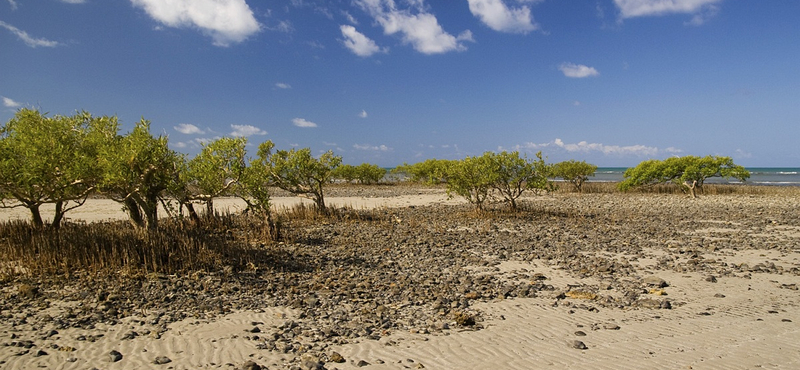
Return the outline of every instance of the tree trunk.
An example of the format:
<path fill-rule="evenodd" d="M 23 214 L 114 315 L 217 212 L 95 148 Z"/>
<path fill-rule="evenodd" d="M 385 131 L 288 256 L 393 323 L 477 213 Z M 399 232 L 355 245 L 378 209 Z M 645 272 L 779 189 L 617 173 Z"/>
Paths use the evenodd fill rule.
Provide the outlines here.
<path fill-rule="evenodd" d="M 144 200 L 145 204 L 141 207 L 144 212 L 145 220 L 147 224 L 147 228 L 150 230 L 155 230 L 158 226 L 158 202 L 157 198 L 152 197 Z"/>
<path fill-rule="evenodd" d="M 139 206 L 135 200 L 129 197 L 122 201 L 129 215 L 129 220 L 132 225 L 137 228 L 143 228 L 146 226 Z"/>
<path fill-rule="evenodd" d="M 205 217 L 210 218 L 214 217 L 215 215 L 213 202 L 213 198 L 209 198 L 206 202 L 206 208 Z"/>
<path fill-rule="evenodd" d="M 44 226 L 44 224 L 39 210 L 39 206 L 40 205 L 37 204 L 33 205 L 27 205 L 26 207 L 30 210 L 32 218 L 32 223 L 34 227 L 40 228 Z"/>
<path fill-rule="evenodd" d="M 324 200 L 324 194 L 320 191 L 321 192 L 314 193 L 314 199 L 317 209 L 320 214 L 327 214 L 327 211 L 326 206 Z"/>
<path fill-rule="evenodd" d="M 55 229 L 59 229 L 60 227 L 61 222 L 64 216 L 63 205 L 63 201 L 59 201 L 55 203 L 55 212 L 51 227 Z"/>
<path fill-rule="evenodd" d="M 184 204 L 186 207 L 189 214 L 190 219 L 192 222 L 199 223 L 200 219 L 198 215 L 191 202 L 185 202 Z"/>

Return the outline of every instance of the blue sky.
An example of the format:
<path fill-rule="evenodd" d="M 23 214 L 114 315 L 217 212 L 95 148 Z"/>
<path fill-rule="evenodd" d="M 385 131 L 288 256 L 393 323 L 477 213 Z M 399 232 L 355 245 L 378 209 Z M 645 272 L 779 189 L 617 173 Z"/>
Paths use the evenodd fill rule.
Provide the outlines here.
<path fill-rule="evenodd" d="M 278 148 L 309 147 L 316 153 L 332 150 L 352 165 L 366 162 L 389 166 L 431 158 L 456 159 L 489 151 L 518 150 L 531 155 L 541 150 L 550 163 L 574 158 L 603 166 L 632 166 L 643 160 L 678 155 L 725 155 L 746 166 L 800 166 L 800 1 L 792 0 L 317 0 L 256 1 L 232 0 L 0 0 L 0 119 L 6 123 L 20 107 L 33 107 L 56 115 L 86 110 L 96 115 L 118 115 L 126 131 L 142 117 L 151 121 L 155 133 L 168 135 L 173 149 L 194 155 L 204 141 L 223 136 L 247 136 L 253 147 L 269 138 Z"/>

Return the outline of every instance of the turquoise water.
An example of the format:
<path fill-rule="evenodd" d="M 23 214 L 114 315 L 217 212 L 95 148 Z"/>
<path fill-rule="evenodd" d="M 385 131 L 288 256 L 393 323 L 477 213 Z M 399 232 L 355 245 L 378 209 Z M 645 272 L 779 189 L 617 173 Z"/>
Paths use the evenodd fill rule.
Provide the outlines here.
<path fill-rule="evenodd" d="M 763 185 L 800 186 L 800 168 L 794 167 L 754 167 L 746 169 L 751 172 L 751 177 L 745 182 L 746 184 Z M 623 175 L 627 167 L 599 167 L 594 177 L 590 177 L 589 181 L 604 182 L 618 182 L 623 180 Z M 730 181 L 718 178 L 713 178 L 706 181 L 708 183 L 739 183 L 739 181 L 731 179 Z"/>

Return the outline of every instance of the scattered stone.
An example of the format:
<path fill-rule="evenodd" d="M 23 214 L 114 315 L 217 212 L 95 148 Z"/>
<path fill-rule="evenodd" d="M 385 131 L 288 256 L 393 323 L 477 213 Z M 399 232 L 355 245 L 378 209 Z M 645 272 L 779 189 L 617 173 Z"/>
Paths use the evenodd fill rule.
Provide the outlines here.
<path fill-rule="evenodd" d="M 368 366 L 371 364 L 363 360 L 359 360 L 356 364 L 357 367 L 363 367 Z"/>
<path fill-rule="evenodd" d="M 705 281 L 713 283 L 715 283 L 717 282 L 717 278 L 715 276 L 711 275 L 710 275 L 705 278 Z"/>
<path fill-rule="evenodd" d="M 45 356 L 49 354 L 43 350 L 39 350 L 35 352 L 33 356 L 36 357 Z"/>
<path fill-rule="evenodd" d="M 331 362 L 338 363 L 342 363 L 346 362 L 345 358 L 340 354 L 337 352 L 332 352 L 329 359 L 330 359 Z"/>
<path fill-rule="evenodd" d="M 605 323 L 607 324 L 603 324 L 603 328 L 607 330 L 620 330 L 620 328 L 618 325 L 611 323 Z"/>
<path fill-rule="evenodd" d="M 584 342 L 578 340 L 574 340 L 571 344 L 572 348 L 578 349 L 581 350 L 585 350 L 589 348 L 584 344 Z"/>
<path fill-rule="evenodd" d="M 651 286 L 656 288 L 660 288 L 669 287 L 668 283 L 664 280 L 655 276 L 648 276 L 643 279 L 643 283 L 646 285 Z"/>
<path fill-rule="evenodd" d="M 571 290 L 567 292 L 566 291 L 565 296 L 570 298 L 579 299 L 594 300 L 598 298 L 597 294 L 582 290 Z"/>
<path fill-rule="evenodd" d="M 241 369 L 244 370 L 261 370 L 263 369 L 262 366 L 261 366 L 253 361 L 248 361 L 243 364 Z"/>
<path fill-rule="evenodd" d="M 785 319 L 785 318 L 780 321 L 785 322 L 791 322 L 793 321 L 789 319 Z"/>
<path fill-rule="evenodd" d="M 118 362 L 118 361 L 122 360 L 123 356 L 121 353 L 115 350 L 112 350 L 109 354 L 109 358 L 111 362 Z"/>
<path fill-rule="evenodd" d="M 39 288 L 31 285 L 29 284 L 20 284 L 18 287 L 18 291 L 19 295 L 25 298 L 30 299 L 36 298 L 39 294 Z"/>
<path fill-rule="evenodd" d="M 577 336 L 586 336 L 587 334 L 583 331 L 576 331 L 574 334 Z"/>
<path fill-rule="evenodd" d="M 154 359 L 153 363 L 157 365 L 161 365 L 166 364 L 171 362 L 173 361 L 169 358 L 165 356 L 158 356 Z"/>
<path fill-rule="evenodd" d="M 725 295 L 720 293 L 717 293 L 713 296 L 716 298 L 723 298 L 727 297 Z"/>

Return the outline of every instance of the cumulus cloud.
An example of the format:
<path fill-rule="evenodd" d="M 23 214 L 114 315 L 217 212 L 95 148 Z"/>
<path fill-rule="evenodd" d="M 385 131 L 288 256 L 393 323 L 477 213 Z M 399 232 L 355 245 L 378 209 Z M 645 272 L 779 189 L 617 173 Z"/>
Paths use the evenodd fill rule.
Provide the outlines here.
<path fill-rule="evenodd" d="M 656 16 L 679 13 L 690 14 L 696 13 L 704 10 L 708 7 L 716 6 L 717 2 L 721 4 L 722 0 L 613 0 L 619 10 L 621 18 L 630 18 L 646 16 Z"/>
<path fill-rule="evenodd" d="M 8 0 L 9 3 L 12 10 L 16 10 L 18 7 L 18 5 L 15 0 Z"/>
<path fill-rule="evenodd" d="M 354 26 L 346 25 L 341 25 L 340 28 L 342 34 L 345 38 L 342 43 L 355 54 L 362 57 L 368 57 L 376 53 L 382 52 L 386 52 L 386 49 L 381 48 L 372 40 L 363 34 L 357 31 Z"/>
<path fill-rule="evenodd" d="M 291 85 L 285 83 L 279 82 L 275 84 L 275 86 L 281 89 L 290 89 L 291 87 Z"/>
<path fill-rule="evenodd" d="M 22 104 L 4 96 L 2 98 L 3 104 L 5 107 L 12 108 L 16 108 L 21 106 Z"/>
<path fill-rule="evenodd" d="M 252 11 L 244 0 L 131 0 L 133 5 L 142 9 L 155 20 L 167 26 L 176 28 L 185 27 L 196 28 L 213 39 L 213 44 L 217 46 L 226 47 L 234 43 L 239 43 L 261 30 L 261 26 L 255 18 Z"/>
<path fill-rule="evenodd" d="M 403 42 L 411 45 L 416 50 L 424 54 L 439 54 L 451 51 L 460 51 L 467 50 L 462 41 L 473 41 L 472 34 L 469 30 L 464 31 L 457 37 L 445 32 L 434 15 L 429 13 L 425 10 L 423 0 L 409 0 L 410 9 L 399 9 L 393 0 L 356 0 L 355 2 L 373 18 L 383 29 L 385 34 L 389 35 L 400 34 Z"/>
<path fill-rule="evenodd" d="M 266 135 L 268 131 L 265 131 L 257 127 L 250 125 L 240 125 L 232 124 L 231 127 L 233 130 L 230 134 L 231 136 L 240 137 L 247 137 L 257 135 Z"/>
<path fill-rule="evenodd" d="M 204 134 L 205 132 L 193 124 L 182 123 L 173 127 L 175 130 L 183 134 Z"/>
<path fill-rule="evenodd" d="M 518 8 L 510 8 L 501 0 L 468 0 L 471 13 L 478 18 L 491 29 L 501 32 L 514 33 L 520 33 L 524 34 L 539 28 L 538 24 L 535 23 L 531 15 L 529 6 L 522 6 Z"/>
<path fill-rule="evenodd" d="M 571 63 L 562 63 L 558 68 L 566 77 L 575 78 L 583 78 L 587 77 L 596 76 L 600 73 L 594 68 L 583 65 L 579 65 Z"/>
<path fill-rule="evenodd" d="M 367 118 L 368 116 L 367 112 L 364 110 L 362 110 L 359 114 L 358 116 L 361 118 Z"/>
<path fill-rule="evenodd" d="M 312 128 L 317 127 L 317 124 L 315 123 L 302 118 L 294 118 L 292 121 L 293 125 L 303 128 Z"/>
<path fill-rule="evenodd" d="M 388 146 L 384 145 L 375 146 L 367 144 L 355 144 L 354 143 L 353 148 L 357 150 L 370 151 L 378 151 L 385 152 L 390 151 L 393 149 L 389 147 Z"/>
<path fill-rule="evenodd" d="M 572 153 L 585 153 L 598 152 L 607 155 L 618 155 L 655 156 L 660 150 L 656 147 L 652 147 L 641 145 L 620 146 L 616 145 L 607 145 L 600 143 L 589 143 L 586 141 L 581 141 L 577 143 L 566 143 L 557 137 L 554 141 L 547 143 L 543 143 L 539 144 L 531 142 L 515 146 L 513 150 L 522 150 L 526 149 L 533 150 L 539 150 L 547 148 L 551 148 L 560 149 Z"/>
<path fill-rule="evenodd" d="M 41 38 L 37 38 L 31 37 L 28 33 L 0 20 L 0 27 L 6 28 L 8 30 L 13 33 L 19 38 L 27 45 L 32 48 L 41 47 L 55 47 L 61 44 L 57 42 Z"/>

